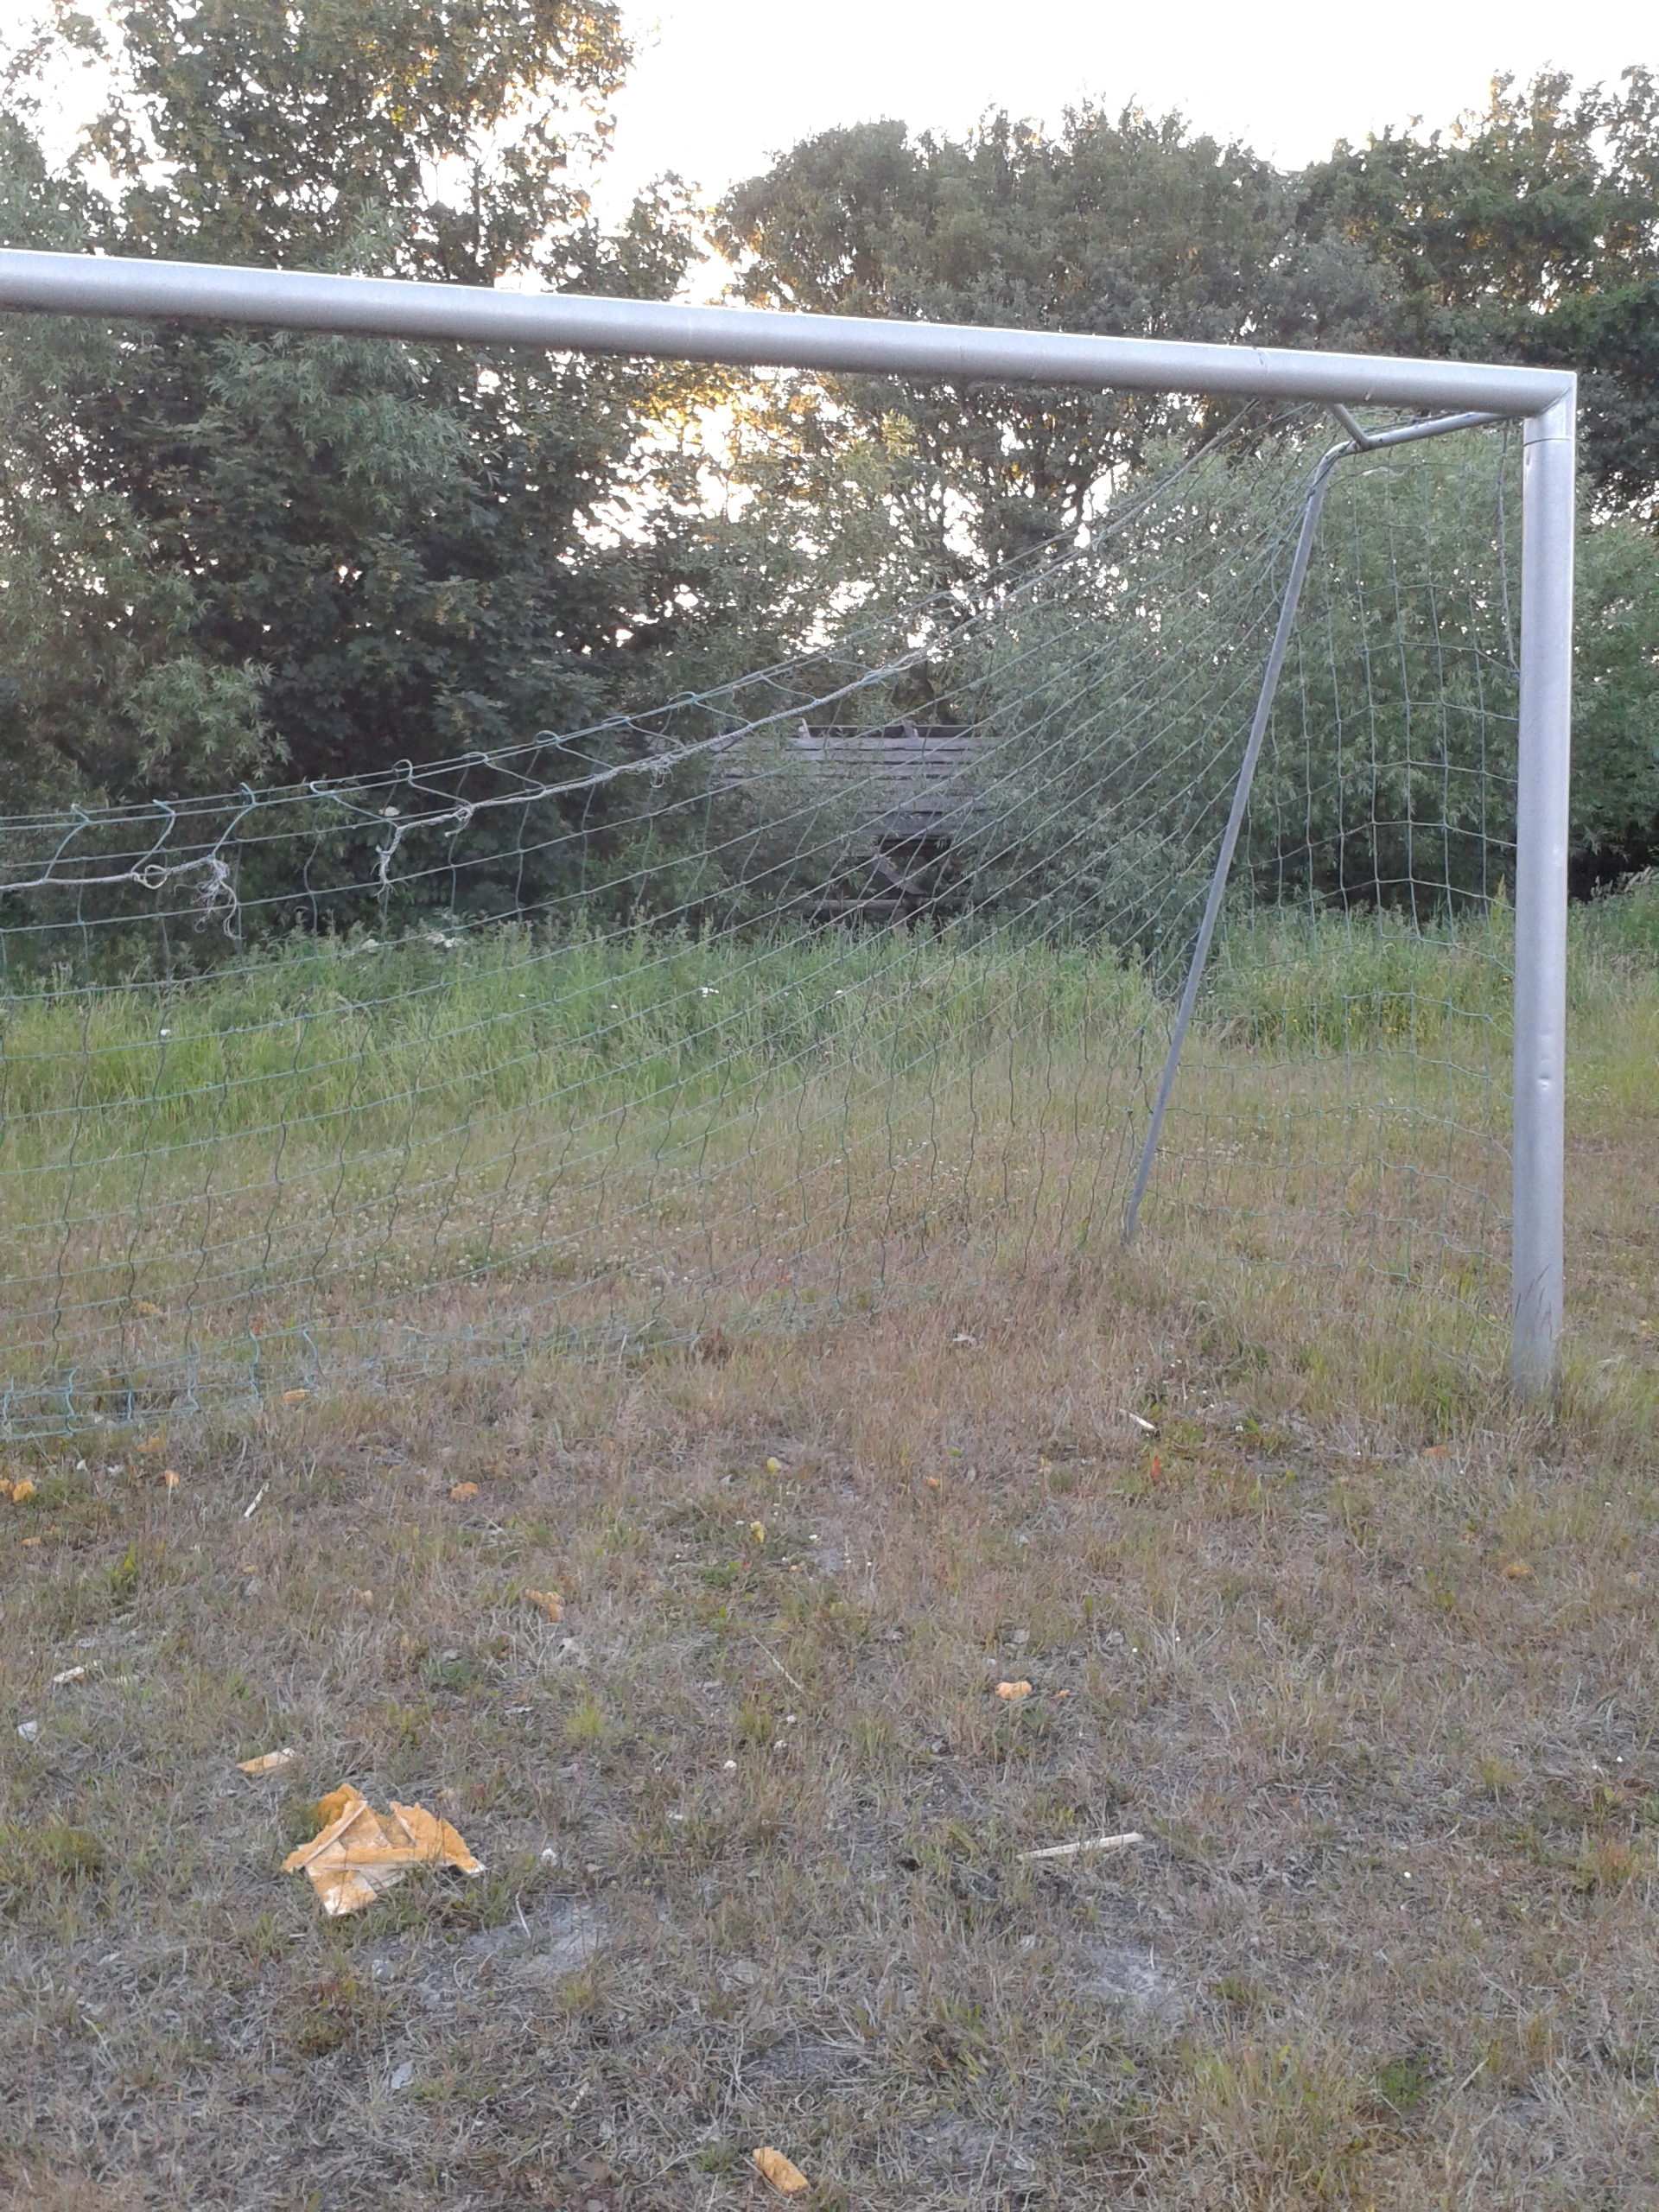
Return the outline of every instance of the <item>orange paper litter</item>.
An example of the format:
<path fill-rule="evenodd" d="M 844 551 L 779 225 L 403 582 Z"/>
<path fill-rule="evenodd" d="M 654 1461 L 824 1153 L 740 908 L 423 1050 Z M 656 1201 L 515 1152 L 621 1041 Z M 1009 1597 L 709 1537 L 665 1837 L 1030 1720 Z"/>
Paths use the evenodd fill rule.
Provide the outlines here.
<path fill-rule="evenodd" d="M 760 2146 L 752 2152 L 753 2163 L 764 2177 L 783 2194 L 794 2195 L 804 2192 L 809 2186 L 806 2176 L 785 2155 L 771 2146 Z"/>
<path fill-rule="evenodd" d="M 284 1746 L 238 1763 L 240 1771 L 255 1777 L 280 1771 L 296 1763 L 297 1754 L 291 1747 Z"/>
<path fill-rule="evenodd" d="M 393 1803 L 388 1814 L 376 1813 L 356 1789 L 343 1784 L 320 1801 L 316 1811 L 327 1824 L 314 1840 L 289 1853 L 283 1870 L 307 1872 L 327 1915 L 334 1917 L 359 1910 L 420 1866 L 449 1865 L 472 1878 L 485 1871 L 453 1827 L 419 1807 Z"/>

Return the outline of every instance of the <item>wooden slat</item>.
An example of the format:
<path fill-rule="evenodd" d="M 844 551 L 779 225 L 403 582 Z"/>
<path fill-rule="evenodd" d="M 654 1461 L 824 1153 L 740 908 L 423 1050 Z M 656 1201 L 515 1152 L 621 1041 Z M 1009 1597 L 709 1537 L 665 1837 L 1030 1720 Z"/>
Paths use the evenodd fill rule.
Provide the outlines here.
<path fill-rule="evenodd" d="M 890 841 L 944 840 L 974 810 L 968 779 L 979 748 L 978 734 L 971 727 L 902 722 L 872 729 L 834 725 L 815 728 L 802 721 L 793 737 L 793 748 L 817 778 L 834 788 L 867 791 L 869 810 L 864 827 L 874 836 Z M 740 739 L 733 739 L 731 758 L 723 779 L 735 785 L 743 779 Z"/>

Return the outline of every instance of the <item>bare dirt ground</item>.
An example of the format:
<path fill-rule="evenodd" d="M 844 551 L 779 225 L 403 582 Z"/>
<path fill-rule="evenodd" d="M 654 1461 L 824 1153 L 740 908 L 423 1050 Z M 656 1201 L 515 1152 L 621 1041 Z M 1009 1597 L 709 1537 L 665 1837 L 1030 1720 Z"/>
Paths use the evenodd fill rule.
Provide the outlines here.
<path fill-rule="evenodd" d="M 1580 1331 L 1560 1408 L 1527 1416 L 1494 1394 L 1438 1395 L 1381 1324 L 1349 1339 L 1221 1282 L 1200 1298 L 1141 1268 L 1048 1276 L 825 1336 L 452 1385 L 404 1397 L 313 1397 L 155 1439 L 129 1429 L 12 1453 L 7 1476 L 35 1489 L 1 1509 L 0 2175 L 12 2202 L 50 2208 L 759 2208 L 755 2145 L 785 2151 L 820 2207 L 1638 2207 L 1659 2200 L 1659 1781 L 1652 1107 L 1580 1144 Z M 488 1867 L 479 1881 L 423 1873 L 355 1917 L 330 1923 L 283 1859 L 341 1781 L 447 1816 Z M 1146 1840 L 1116 1853 L 1024 1861 L 1024 1851 L 1129 1830 Z M 256 1781 L 236 1761 L 288 1744 L 296 1763 Z M 524 1592 L 562 1593 L 556 1624 Z"/>

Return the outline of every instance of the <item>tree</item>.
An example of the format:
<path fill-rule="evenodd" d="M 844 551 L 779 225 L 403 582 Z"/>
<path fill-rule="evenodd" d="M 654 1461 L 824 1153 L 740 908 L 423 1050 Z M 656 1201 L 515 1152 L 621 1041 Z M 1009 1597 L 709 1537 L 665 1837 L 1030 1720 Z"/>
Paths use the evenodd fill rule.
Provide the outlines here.
<path fill-rule="evenodd" d="M 106 161 L 122 187 L 119 229 L 126 251 L 190 249 L 193 258 L 331 266 L 372 258 L 385 272 L 485 284 L 512 270 L 560 271 L 567 234 L 586 214 L 585 197 L 569 169 L 580 139 L 606 135 L 603 103 L 622 83 L 629 56 L 614 0 L 114 0 L 116 90 L 87 132 L 88 150 Z M 97 30 L 57 0 L 59 35 L 97 47 Z"/>
<path fill-rule="evenodd" d="M 1487 113 L 1431 137 L 1389 134 L 1287 179 L 1243 149 L 1191 136 L 1179 120 L 1077 111 L 1055 139 L 996 116 L 964 140 L 911 137 L 895 122 L 823 134 L 728 196 L 721 215 L 745 296 L 759 304 L 1171 337 L 1520 359 L 1579 369 L 1589 487 L 1581 522 L 1573 853 L 1586 875 L 1642 864 L 1659 845 L 1659 626 L 1651 523 L 1659 491 L 1659 88 L 1637 68 L 1613 94 L 1547 75 L 1521 94 L 1500 78 Z M 779 601 L 878 604 L 939 588 L 969 604 L 1011 555 L 1073 526 L 1165 436 L 1192 444 L 1217 418 L 1192 403 L 994 387 L 779 378 L 739 424 L 734 477 L 755 495 L 748 527 L 770 526 Z M 1426 823 L 1439 801 L 1404 766 L 1387 768 L 1374 797 L 1388 836 L 1338 834 L 1339 865 L 1313 856 L 1332 825 L 1304 824 L 1310 857 L 1297 864 L 1325 895 L 1362 895 L 1428 867 Z M 1453 462 L 1431 467 L 1433 553 L 1469 588 Z M 1437 877 L 1460 889 L 1479 883 L 1484 826 L 1450 822 Z M 1123 852 L 1122 826 L 1103 798 L 1101 851 Z M 1357 785 L 1338 747 L 1314 764 L 1315 789 L 1327 767 Z M 1122 870 L 1100 861 L 1103 899 Z M 1289 861 L 1274 848 L 1266 863 L 1277 881 Z"/>
<path fill-rule="evenodd" d="M 1575 618 L 1572 844 L 1575 877 L 1581 890 L 1614 880 L 1659 860 L 1659 553 L 1651 531 L 1626 515 L 1592 520 L 1586 502 L 1580 516 Z"/>
<path fill-rule="evenodd" d="M 272 735 L 261 710 L 262 668 L 213 657 L 197 638 L 195 599 L 188 577 L 155 559 L 153 544 L 125 488 L 100 462 L 86 424 L 100 398 L 118 386 L 133 346 L 106 327 L 77 320 L 10 327 L 0 352 L 0 755 L 6 762 L 9 811 L 33 811 L 111 787 L 165 782 L 175 769 L 228 782 L 261 771 L 273 754 Z M 21 119 L 0 118 L 0 235 L 65 251 L 85 245 L 94 219 L 91 194 L 77 176 L 54 176 Z"/>
<path fill-rule="evenodd" d="M 1580 378 L 1581 455 L 1588 493 L 1580 518 L 1574 715 L 1573 852 L 1577 876 L 1586 884 L 1647 863 L 1659 848 L 1659 595 L 1653 529 L 1659 524 L 1659 82 L 1647 68 L 1630 67 L 1613 91 L 1548 72 L 1521 90 L 1509 76 L 1495 78 L 1486 110 L 1427 137 L 1389 131 L 1359 149 L 1344 146 L 1302 179 L 1298 223 L 1306 232 L 1343 236 L 1385 274 L 1367 343 L 1379 349 L 1507 359 L 1575 369 Z"/>
<path fill-rule="evenodd" d="M 124 798 L 213 787 L 254 772 L 325 777 L 435 758 L 592 716 L 673 636 L 696 538 L 683 528 L 674 468 L 646 465 L 642 442 L 673 432 L 702 389 L 693 374 L 459 347 L 17 318 L 4 330 L 0 372 L 8 401 L 1 474 L 10 669 L 29 671 L 0 702 L 0 745 L 32 787 Z M 575 141 L 603 142 L 603 106 L 628 58 L 613 6 L 585 0 L 117 0 L 109 54 L 116 88 L 66 168 L 51 168 L 19 111 L 0 144 L 8 242 L 493 283 L 504 276 L 653 297 L 673 291 L 695 247 L 683 209 L 670 189 L 646 195 L 616 236 L 602 235 L 570 170 Z M 41 49 L 20 55 L 13 79 L 102 35 L 62 7 Z M 655 509 L 627 531 L 607 528 L 650 474 Z"/>
<path fill-rule="evenodd" d="M 1365 340 L 1371 348 L 1570 366 L 1580 373 L 1584 457 L 1603 501 L 1653 518 L 1659 493 L 1659 82 L 1647 68 L 1630 67 L 1613 92 L 1547 72 L 1522 91 L 1508 75 L 1495 78 L 1487 109 L 1426 137 L 1386 130 L 1359 149 L 1344 145 L 1300 181 L 1296 225 L 1301 236 L 1341 237 L 1382 275 Z"/>
<path fill-rule="evenodd" d="M 1192 450 L 1222 417 L 1198 401 L 948 382 L 766 376 L 378 342 L 17 317 L 0 330 L 0 746 L 18 806 L 190 792 L 251 779 L 328 777 L 448 758 L 626 710 L 596 744 L 610 756 L 652 746 L 641 709 L 861 626 L 901 652 L 922 598 L 940 632 L 999 598 L 1014 563 L 1058 552 L 1164 450 Z M 1609 510 L 1647 513 L 1656 490 L 1659 95 L 1639 70 L 1612 96 L 1546 79 L 1446 138 L 1385 137 L 1294 179 L 1172 118 L 1077 109 L 1052 137 L 998 114 L 958 141 L 880 122 L 810 139 L 726 199 L 719 228 L 746 298 L 771 306 L 1190 339 L 1509 353 L 1586 369 L 1595 524 L 1584 549 L 1592 673 L 1580 683 L 1580 853 L 1599 868 L 1645 850 L 1656 817 L 1646 725 L 1658 617 L 1634 524 L 1602 534 Z M 594 224 L 579 182 L 628 57 L 611 0 L 113 0 L 107 35 L 59 0 L 46 31 L 16 51 L 0 143 L 0 227 L 10 242 L 666 296 L 698 248 L 690 213 L 671 184 L 645 195 L 615 236 Z M 67 164 L 50 163 L 31 127 L 30 71 L 92 51 L 108 62 L 114 90 Z M 949 681 L 923 657 L 894 688 L 893 710 L 947 715 Z M 581 799 L 582 837 L 628 836 L 602 791 Z M 506 906 L 526 887 L 517 860 L 497 889 Z M 729 493 L 723 513 L 707 504 L 711 467 Z"/>
<path fill-rule="evenodd" d="M 1296 226 L 1297 205 L 1283 178 L 1245 148 L 1191 134 L 1179 118 L 1071 111 L 1058 138 L 996 113 L 960 142 L 881 122 L 819 135 L 730 194 L 720 208 L 721 239 L 737 263 L 741 295 L 753 304 L 863 315 L 1205 340 L 1342 344 L 1378 313 L 1374 270 L 1363 248 Z M 818 454 L 854 449 L 881 459 L 909 527 L 931 531 L 936 569 L 950 573 L 951 528 L 966 519 L 977 559 L 994 563 L 1082 518 L 1104 479 L 1132 462 L 1147 438 L 1209 419 L 1186 399 L 963 383 L 918 386 L 875 378 L 786 381 L 779 402 L 754 425 L 774 464 L 766 491 L 823 505 Z M 791 456 L 796 483 L 779 480 L 781 454 Z"/>

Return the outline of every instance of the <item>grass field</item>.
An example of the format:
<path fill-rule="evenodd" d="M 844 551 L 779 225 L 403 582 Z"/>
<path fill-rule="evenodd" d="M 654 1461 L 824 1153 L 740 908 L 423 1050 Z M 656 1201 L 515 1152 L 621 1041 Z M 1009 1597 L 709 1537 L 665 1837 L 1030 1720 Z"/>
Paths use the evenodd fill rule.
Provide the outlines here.
<path fill-rule="evenodd" d="M 1 1508 L 0 2177 L 13 2202 L 49 2208 L 759 2208 L 756 2145 L 787 2152 L 822 2207 L 1626 2208 L 1659 2196 L 1659 1756 L 1654 1620 L 1659 1604 L 1659 950 L 1650 891 L 1575 918 L 1567 1378 L 1548 1414 L 1516 1408 L 1487 1375 L 1485 1342 L 1433 1320 L 1500 1301 L 1502 1269 L 1461 1294 L 1455 1272 L 1479 1223 L 1486 1069 L 1508 1050 L 1478 949 L 1447 989 L 1448 956 L 1368 996 L 1328 940 L 1223 970 L 1177 1144 L 1183 1171 L 1128 1258 L 1052 1207 L 1079 1160 L 1072 1040 L 1132 1022 L 1084 971 L 1077 1012 L 1044 1030 L 1055 993 L 1015 974 L 976 1033 L 1014 1108 L 977 1122 L 998 1178 L 1043 1141 L 1044 1177 L 952 1272 L 924 1240 L 899 1255 L 915 1294 L 776 1330 L 645 1338 L 620 1357 L 550 1350 L 420 1382 L 319 1378 L 306 1395 L 16 1443 Z M 423 1875 L 355 1917 L 331 1923 L 282 1859 L 340 1782 L 445 1815 L 487 1866 L 480 1881 Z M 1433 1268 L 1325 1267 L 1308 1228 L 1333 1190 L 1356 1221 L 1440 1220 Z M 130 1081 L 100 1105 L 143 1150 L 201 1125 L 159 1084 L 153 1005 Z M 963 1025 L 892 976 L 883 1000 L 936 1099 Z M 798 1207 L 804 1138 L 734 1144 L 755 1209 Z M 346 1100 L 395 1086 L 388 1042 L 359 1010 Z M 620 1107 L 649 1056 L 638 1007 L 627 1048 L 585 1096 Z M 1146 1840 L 1115 1855 L 1023 1861 L 1022 1851 L 1131 1829 Z M 842 1094 L 841 1165 L 880 1138 Z M 1324 1167 L 1297 1183 L 1288 1137 L 1313 1128 Z M 9 1015 L 7 1064 L 48 1059 L 60 1007 L 25 1054 Z M 234 1762 L 286 1744 L 294 1766 L 253 1781 Z M 1402 1151 L 1358 1157 L 1350 1135 L 1394 1127 Z M 443 1325 L 466 1322 L 473 1288 L 448 1288 Z M 1390 1124 L 1408 1068 L 1433 1077 Z M 349 1110 L 311 1070 L 315 1111 Z M 562 1592 L 556 1624 L 524 1593 Z"/>
<path fill-rule="evenodd" d="M 397 1378 L 529 1344 L 617 1344 L 820 1319 L 831 1310 L 984 1280 L 1016 1256 L 1058 1261 L 1113 1241 L 1171 1015 L 1135 964 L 990 934 L 799 931 L 774 939 L 423 931 L 400 940 L 302 938 L 217 974 L 85 990 L 55 979 L 0 1003 L 0 1358 L 6 1427 L 49 1429 L 75 1412 L 158 1416 L 184 1403 L 243 1402 L 333 1374 Z M 1176 1099 L 1148 1221 L 1269 1262 L 1381 1270 L 1444 1308 L 1457 1357 L 1503 1301 L 1509 984 L 1503 912 L 1491 923 L 1419 935 L 1390 920 L 1237 927 L 1217 963 Z M 1578 1000 L 1587 1019 L 1618 1019 L 1643 963 L 1618 946 L 1610 905 L 1580 944 Z"/>

